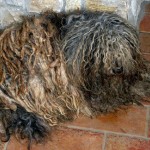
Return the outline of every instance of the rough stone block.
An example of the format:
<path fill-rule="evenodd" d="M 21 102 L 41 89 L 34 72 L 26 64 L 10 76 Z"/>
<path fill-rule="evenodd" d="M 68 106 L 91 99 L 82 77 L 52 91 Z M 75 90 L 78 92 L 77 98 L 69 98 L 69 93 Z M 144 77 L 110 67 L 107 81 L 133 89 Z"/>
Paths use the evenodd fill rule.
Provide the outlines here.
<path fill-rule="evenodd" d="M 115 0 L 91 0 L 93 1 L 89 0 L 86 0 L 86 8 L 90 10 L 101 11 L 115 12 L 125 18 L 127 18 L 127 14 L 126 12 L 127 6 L 126 2 L 128 1 L 124 0 L 119 0 L 121 1 Z"/>
<path fill-rule="evenodd" d="M 83 0 L 66 0 L 66 2 L 65 11 L 78 10 L 82 9 L 81 8 L 81 1 Z"/>
<path fill-rule="evenodd" d="M 63 6 L 63 0 L 31 0 L 29 4 L 29 12 L 41 12 L 43 10 L 50 9 L 54 11 L 60 12 L 62 10 Z"/>
<path fill-rule="evenodd" d="M 5 0 L 5 3 L 9 5 L 20 6 L 18 7 L 23 7 L 24 5 L 27 1 L 25 0 Z"/>
<path fill-rule="evenodd" d="M 14 8 L 4 7 L 0 7 L 0 28 L 5 28 L 3 27 L 7 26 L 12 23 L 16 21 L 21 21 L 20 16 L 21 15 L 23 15 L 23 10 L 18 8 Z"/>

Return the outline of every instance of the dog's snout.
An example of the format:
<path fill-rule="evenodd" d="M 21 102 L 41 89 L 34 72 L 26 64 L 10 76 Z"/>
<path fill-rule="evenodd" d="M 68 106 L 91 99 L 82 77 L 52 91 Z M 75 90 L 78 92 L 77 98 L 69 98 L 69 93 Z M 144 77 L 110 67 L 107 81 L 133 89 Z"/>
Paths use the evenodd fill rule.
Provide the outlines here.
<path fill-rule="evenodd" d="M 123 71 L 123 67 L 117 67 L 113 69 L 113 73 L 116 74 L 121 74 Z"/>

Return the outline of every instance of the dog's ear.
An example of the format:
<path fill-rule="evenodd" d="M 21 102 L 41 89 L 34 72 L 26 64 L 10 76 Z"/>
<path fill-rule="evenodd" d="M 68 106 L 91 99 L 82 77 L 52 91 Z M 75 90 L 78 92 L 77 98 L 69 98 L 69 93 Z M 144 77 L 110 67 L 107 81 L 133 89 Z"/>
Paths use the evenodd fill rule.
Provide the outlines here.
<path fill-rule="evenodd" d="M 55 25 L 58 29 L 62 26 L 61 21 L 62 15 L 58 13 L 52 12 L 47 11 L 46 13 L 45 11 L 45 15 L 44 13 L 46 21 L 48 21 Z"/>
<path fill-rule="evenodd" d="M 73 24 L 73 25 L 83 20 L 85 20 L 85 15 L 83 14 L 72 14 L 70 15 L 71 14 L 65 16 L 64 14 L 64 18 L 63 16 L 61 21 L 62 25 L 61 32 L 61 37 L 64 37 L 67 32 L 70 28 L 71 25 Z"/>
<path fill-rule="evenodd" d="M 59 19 L 57 15 L 55 13 L 51 13 L 47 15 L 46 18 L 46 19 L 50 21 L 50 22 L 55 24 L 58 20 Z"/>
<path fill-rule="evenodd" d="M 70 25 L 72 23 L 86 19 L 85 18 L 85 16 L 83 15 L 69 15 L 66 19 L 65 23 L 67 24 L 65 25 Z"/>

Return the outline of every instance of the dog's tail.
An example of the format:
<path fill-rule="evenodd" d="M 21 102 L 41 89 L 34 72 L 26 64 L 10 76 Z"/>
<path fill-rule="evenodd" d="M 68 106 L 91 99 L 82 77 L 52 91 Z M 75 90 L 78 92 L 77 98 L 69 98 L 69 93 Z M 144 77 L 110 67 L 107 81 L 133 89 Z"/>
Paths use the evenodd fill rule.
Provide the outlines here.
<path fill-rule="evenodd" d="M 17 105 L 17 107 L 16 111 L 10 110 L 11 109 L 6 109 L 4 105 L 1 102 L 0 107 L 0 115 L 1 123 L 3 126 L 3 132 L 5 129 L 5 136 L 2 140 L 6 142 L 10 139 L 10 135 L 14 134 L 17 138 L 18 139 L 28 139 L 28 150 L 30 150 L 30 147 L 33 140 L 37 142 L 42 142 L 47 136 L 50 131 L 50 127 L 46 124 L 44 120 L 40 118 L 35 114 L 28 112 L 22 107 L 19 105 Z"/>

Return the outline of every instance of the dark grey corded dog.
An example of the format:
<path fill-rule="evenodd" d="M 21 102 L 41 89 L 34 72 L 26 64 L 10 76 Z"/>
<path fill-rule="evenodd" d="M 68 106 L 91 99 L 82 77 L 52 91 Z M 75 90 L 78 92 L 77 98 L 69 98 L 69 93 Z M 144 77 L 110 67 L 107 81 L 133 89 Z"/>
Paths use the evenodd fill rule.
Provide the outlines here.
<path fill-rule="evenodd" d="M 65 60 L 67 64 L 68 73 L 77 85 L 83 92 L 86 99 L 89 103 L 93 110 L 97 112 L 106 112 L 111 111 L 120 106 L 132 103 L 138 103 L 138 101 L 130 91 L 130 87 L 134 84 L 136 80 L 139 80 L 142 71 L 144 67 L 139 48 L 139 43 L 138 34 L 135 28 L 126 21 L 126 20 L 115 14 L 103 12 L 97 12 L 93 13 L 89 12 L 85 12 L 81 13 L 77 13 L 69 14 L 66 18 L 66 22 L 62 29 L 62 40 L 63 52 L 65 56 Z"/>

